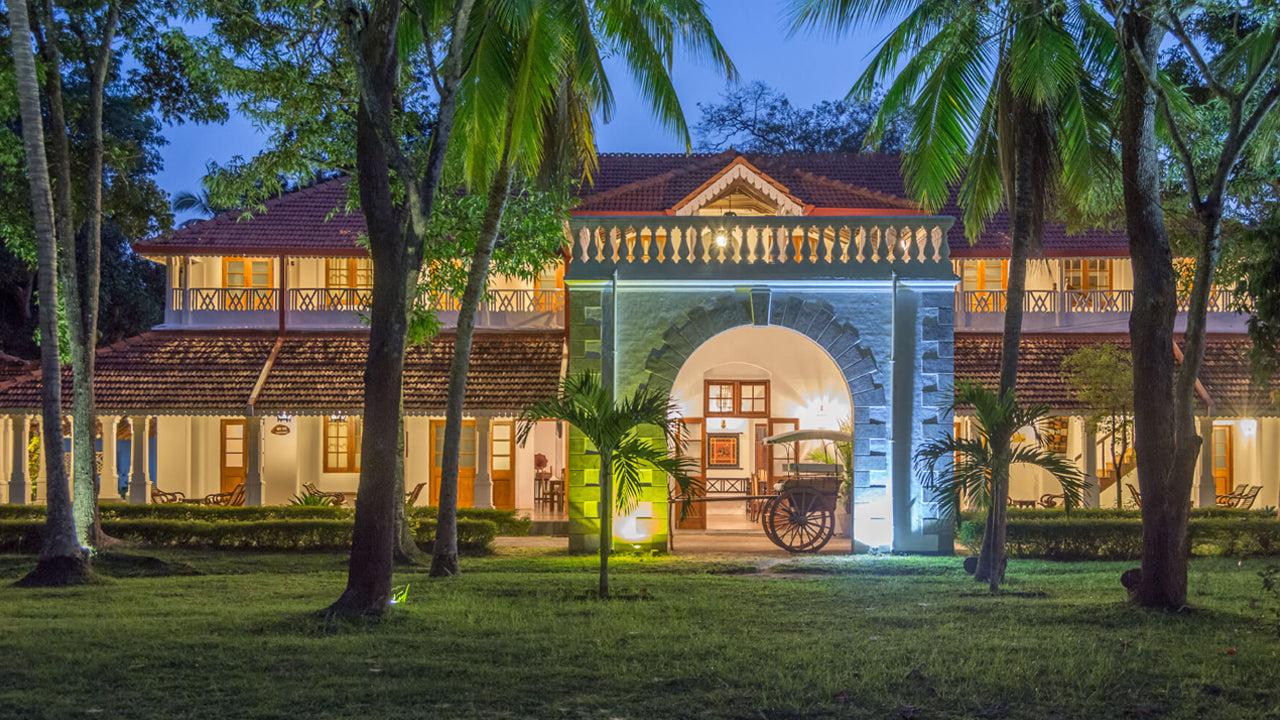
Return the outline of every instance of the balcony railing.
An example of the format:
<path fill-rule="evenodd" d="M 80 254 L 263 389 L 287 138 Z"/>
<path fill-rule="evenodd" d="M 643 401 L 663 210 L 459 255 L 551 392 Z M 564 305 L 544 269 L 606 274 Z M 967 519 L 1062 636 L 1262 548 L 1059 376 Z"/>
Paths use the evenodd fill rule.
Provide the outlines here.
<path fill-rule="evenodd" d="M 571 219 L 569 230 L 572 260 L 567 272 L 579 278 L 604 278 L 617 268 L 634 277 L 666 277 L 685 273 L 702 277 L 776 277 L 780 275 L 830 277 L 888 277 L 890 269 L 902 274 L 932 277 L 953 277 L 946 235 L 954 219 L 940 216 L 772 217 L 628 217 L 580 216 Z"/>
<path fill-rule="evenodd" d="M 367 311 L 371 307 L 372 291 L 367 288 L 302 288 L 304 289 L 289 289 L 289 301 L 288 310 L 293 311 L 357 312 Z"/>
<path fill-rule="evenodd" d="M 1023 312 L 1055 313 L 1061 311 L 1068 313 L 1127 313 L 1133 310 L 1133 290 L 1094 290 L 1088 291 L 1066 290 L 1028 290 L 1024 295 Z M 1006 305 L 1006 291 L 961 291 L 956 292 L 956 311 L 968 313 L 1004 313 Z M 1233 312 L 1235 299 L 1233 291 L 1228 290 L 1212 290 L 1209 297 L 1208 312 Z M 1188 309 L 1189 299 L 1181 296 L 1178 301 L 1178 310 L 1185 313 Z"/>
<path fill-rule="evenodd" d="M 271 311 L 277 308 L 278 289 L 193 288 L 188 290 L 172 289 L 170 310 L 217 311 L 226 312 Z M 290 288 L 288 292 L 288 311 L 293 312 L 366 312 L 371 308 L 372 290 L 367 288 Z M 522 313 L 526 314 L 559 313 L 564 311 L 564 293 L 557 289 L 502 289 L 490 291 L 478 308 L 482 312 Z M 439 312 L 457 312 L 460 308 L 460 301 L 450 293 L 437 299 L 433 309 Z"/>
<path fill-rule="evenodd" d="M 206 311 L 239 312 L 273 311 L 277 309 L 278 290 L 274 288 L 193 288 L 187 291 L 189 301 L 188 306 L 190 310 L 199 312 Z M 175 293 L 175 299 L 180 299 L 180 295 Z"/>

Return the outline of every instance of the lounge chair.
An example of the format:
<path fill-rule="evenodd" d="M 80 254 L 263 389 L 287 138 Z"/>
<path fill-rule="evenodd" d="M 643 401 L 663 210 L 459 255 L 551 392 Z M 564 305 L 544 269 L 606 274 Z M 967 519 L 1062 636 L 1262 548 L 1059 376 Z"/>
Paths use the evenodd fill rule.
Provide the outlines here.
<path fill-rule="evenodd" d="M 234 487 L 232 491 L 207 495 L 201 503 L 208 505 L 223 506 L 243 506 L 245 501 L 245 483 L 240 483 Z"/>
<path fill-rule="evenodd" d="M 416 485 L 411 491 L 406 494 L 406 504 L 411 507 L 415 505 L 427 483 L 421 482 Z"/>
<path fill-rule="evenodd" d="M 1142 506 L 1141 496 L 1139 491 L 1134 485 L 1130 483 L 1125 483 L 1131 493 L 1134 501 L 1138 508 L 1140 509 Z"/>
<path fill-rule="evenodd" d="M 313 483 L 303 483 L 302 487 L 304 492 L 309 496 L 315 496 L 327 498 L 333 506 L 342 506 L 345 501 L 345 494 L 340 492 L 328 492 L 319 490 Z"/>
<path fill-rule="evenodd" d="M 1065 498 L 1064 494 L 1043 494 L 1037 503 L 1044 509 L 1054 508 L 1065 505 Z"/>
<path fill-rule="evenodd" d="M 186 502 L 185 494 L 177 491 L 173 492 L 167 492 L 160 490 L 154 483 L 151 487 L 151 502 L 154 504 L 172 504 Z"/>
<path fill-rule="evenodd" d="M 1250 509 L 1261 489 L 1262 485 L 1254 485 L 1245 493 L 1241 497 L 1235 506 L 1237 509 Z"/>
<path fill-rule="evenodd" d="M 1215 496 L 1215 503 L 1218 507 L 1233 508 L 1238 507 L 1240 502 L 1248 491 L 1250 487 L 1249 485 L 1241 485 L 1230 493 L 1226 494 L 1219 494 Z"/>

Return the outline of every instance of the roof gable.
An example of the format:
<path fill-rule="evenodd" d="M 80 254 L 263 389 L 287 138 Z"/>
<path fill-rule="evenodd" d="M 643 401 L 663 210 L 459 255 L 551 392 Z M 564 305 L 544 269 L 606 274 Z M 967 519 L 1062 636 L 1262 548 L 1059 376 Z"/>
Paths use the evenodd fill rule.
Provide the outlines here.
<path fill-rule="evenodd" d="M 679 201 L 669 212 L 676 215 L 693 215 L 712 202 L 734 191 L 736 185 L 745 185 L 776 206 L 778 215 L 796 216 L 806 214 L 807 207 L 780 183 L 754 166 L 743 156 L 737 156 L 720 171 Z"/>

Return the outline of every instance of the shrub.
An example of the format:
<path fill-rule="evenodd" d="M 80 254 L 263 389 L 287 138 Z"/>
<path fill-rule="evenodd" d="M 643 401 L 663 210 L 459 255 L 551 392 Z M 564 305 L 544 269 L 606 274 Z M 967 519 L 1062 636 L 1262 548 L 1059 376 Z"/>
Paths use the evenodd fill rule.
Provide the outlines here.
<path fill-rule="evenodd" d="M 1113 511 L 1075 511 L 1069 520 L 1059 510 L 1056 517 L 1011 515 L 1006 528 L 1010 557 L 1068 560 L 1133 560 L 1141 557 L 1142 530 L 1140 517 L 1108 516 Z M 1203 555 L 1247 556 L 1268 556 L 1280 554 L 1280 521 L 1273 515 L 1263 512 L 1221 509 L 1207 509 L 1193 513 L 1188 530 L 1191 553 Z M 960 526 L 959 541 L 971 552 L 978 552 L 986 526 L 979 519 L 964 519 Z"/>
<path fill-rule="evenodd" d="M 145 519 L 220 522 L 246 522 L 276 520 L 351 520 L 354 516 L 354 509 L 343 507 L 291 505 L 283 506 L 228 507 L 182 503 L 158 505 L 134 505 L 122 503 L 102 503 L 100 507 L 102 520 L 140 520 Z M 458 512 L 459 519 L 488 520 L 497 526 L 499 536 L 526 536 L 532 524 L 528 517 L 518 516 L 516 510 L 461 508 Z M 43 520 L 46 515 L 44 506 L 0 505 L 0 520 Z M 410 514 L 411 520 L 434 519 L 437 515 L 438 507 L 415 507 Z"/>
<path fill-rule="evenodd" d="M 234 522 L 182 519 L 135 518 L 103 520 L 103 529 L 109 535 L 144 546 L 224 550 L 344 552 L 349 549 L 353 524 L 351 519 L 296 519 L 246 520 Z M 34 553 L 39 551 L 45 527 L 43 519 L 2 519 L 0 523 L 0 552 Z M 483 552 L 489 550 L 498 533 L 497 525 L 490 521 L 459 518 L 459 550 L 466 552 Z M 428 545 L 434 539 L 435 521 L 422 518 L 415 527 L 415 540 Z"/>
<path fill-rule="evenodd" d="M 457 523 L 458 547 L 460 551 L 479 552 L 488 551 L 499 532 L 498 525 L 491 520 L 462 517 L 460 516 Z M 434 517 L 420 518 L 414 526 L 414 539 L 424 551 L 430 551 L 434 541 L 436 528 L 436 521 Z"/>

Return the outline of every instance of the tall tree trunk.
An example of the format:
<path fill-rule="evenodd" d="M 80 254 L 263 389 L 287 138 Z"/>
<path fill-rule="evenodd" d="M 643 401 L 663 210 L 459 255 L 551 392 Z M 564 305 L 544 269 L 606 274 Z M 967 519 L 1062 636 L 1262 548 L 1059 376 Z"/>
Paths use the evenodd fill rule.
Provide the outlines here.
<path fill-rule="evenodd" d="M 398 43 L 401 3 L 386 0 L 373 4 L 370 13 L 349 3 L 344 10 L 353 42 L 350 50 L 360 78 L 360 107 L 357 119 L 357 168 L 361 207 L 366 223 L 374 272 L 370 318 L 369 350 L 366 364 L 362 460 L 347 587 L 337 601 L 323 611 L 324 615 L 382 615 L 389 607 L 396 532 L 397 505 L 403 503 L 403 495 L 396 495 L 400 448 L 403 372 L 408 325 L 410 289 L 416 285 L 423 258 L 422 241 L 441 176 L 456 109 L 456 88 L 462 73 L 462 51 L 473 0 L 454 0 L 450 44 L 436 122 L 425 169 L 420 177 L 415 175 L 407 157 L 401 152 L 391 121 L 399 80 Z M 398 206 L 390 187 L 393 168 L 407 191 L 408 201 Z"/>
<path fill-rule="evenodd" d="M 446 422 L 443 444 L 438 516 L 430 576 L 435 577 L 456 575 L 459 571 L 457 553 L 457 514 L 459 455 L 464 401 L 476 312 L 485 288 L 491 258 L 511 184 L 512 162 L 510 147 L 512 128 L 509 116 L 501 157 L 493 178 L 481 227 L 471 262 L 466 286 L 460 302 L 446 401 Z"/>
<path fill-rule="evenodd" d="M 405 276 L 407 227 L 393 197 L 387 152 L 378 137 L 375 124 L 380 113 L 370 108 L 372 104 L 389 116 L 394 101 L 399 70 L 394 43 L 399 17 L 398 10 L 383 12 L 372 16 L 362 33 L 358 62 L 366 63 L 373 95 L 362 94 L 357 120 L 356 157 L 361 208 L 365 218 L 374 272 L 371 293 L 369 348 L 364 376 L 364 407 L 360 473 L 347 588 L 326 613 L 380 615 L 388 609 L 391 591 L 395 521 L 395 497 L 403 384 L 402 377 L 408 324 Z"/>
<path fill-rule="evenodd" d="M 1004 311 L 1004 321 L 998 393 L 1015 393 L 1026 281 L 1026 267 L 1032 235 L 1033 207 L 1038 183 L 1034 177 L 1032 113 L 1025 111 L 1025 101 L 1014 101 L 1013 120 L 1010 124 L 1016 134 L 1013 146 L 1015 155 L 1010 210 L 1010 257 Z M 1012 435 L 991 436 L 997 456 L 992 476 L 991 504 L 988 510 L 987 528 L 974 580 L 988 582 L 993 593 L 1004 580 L 1006 560 L 1006 534 L 1009 485 L 1009 463 Z"/>
<path fill-rule="evenodd" d="M 613 494 L 612 489 L 612 450 L 599 448 L 600 466 L 599 473 L 600 497 L 600 524 L 599 553 L 600 561 L 598 594 L 600 599 L 605 600 L 610 598 L 609 575 L 609 562 L 612 549 Z"/>
<path fill-rule="evenodd" d="M 1134 367 L 1143 369 L 1134 375 L 1135 450 L 1140 459 L 1138 482 L 1142 494 L 1143 548 L 1141 577 L 1133 596 L 1141 606 L 1174 609 L 1186 604 L 1188 488 L 1180 492 L 1174 470 L 1187 448 L 1179 448 L 1174 392 L 1173 328 L 1177 310 L 1175 277 L 1161 203 L 1161 167 L 1155 129 L 1157 98 L 1146 78 L 1155 76 L 1159 49 L 1164 33 L 1152 20 L 1131 9 L 1119 19 L 1124 64 L 1120 128 L 1125 215 L 1134 275 L 1134 303 L 1129 322 Z"/>
<path fill-rule="evenodd" d="M 43 445 L 47 470 L 47 512 L 45 532 L 36 568 L 18 583 L 25 586 L 43 586 L 82 583 L 91 577 L 88 561 L 77 540 L 62 452 L 61 374 L 59 354 L 57 306 L 57 245 L 50 180 L 45 154 L 39 95 L 26 0 L 9 0 L 10 34 L 23 133 L 24 151 L 29 179 L 32 209 L 37 241 L 40 305 Z"/>
<path fill-rule="evenodd" d="M 414 535 L 408 506 L 402 499 L 406 496 L 404 467 L 405 455 L 405 421 L 402 402 L 400 413 L 400 428 L 398 435 L 400 446 L 398 454 L 395 495 L 402 500 L 397 506 L 395 517 L 395 539 L 394 562 L 412 565 L 424 564 L 427 555 L 418 548 Z"/>
<path fill-rule="evenodd" d="M 96 433 L 95 400 L 93 383 L 101 269 L 102 191 L 104 181 L 103 103 L 105 84 L 111 61 L 112 47 L 118 21 L 118 2 L 109 4 L 96 57 L 92 56 L 94 48 L 87 46 L 81 48 L 89 81 L 89 165 L 86 190 L 85 228 L 70 239 L 75 245 L 74 281 L 78 298 L 78 305 L 67 304 L 68 323 L 71 328 L 73 388 L 73 506 L 81 542 L 90 547 L 100 549 L 119 542 L 102 532 L 98 504 L 99 484 L 94 443 Z"/>

